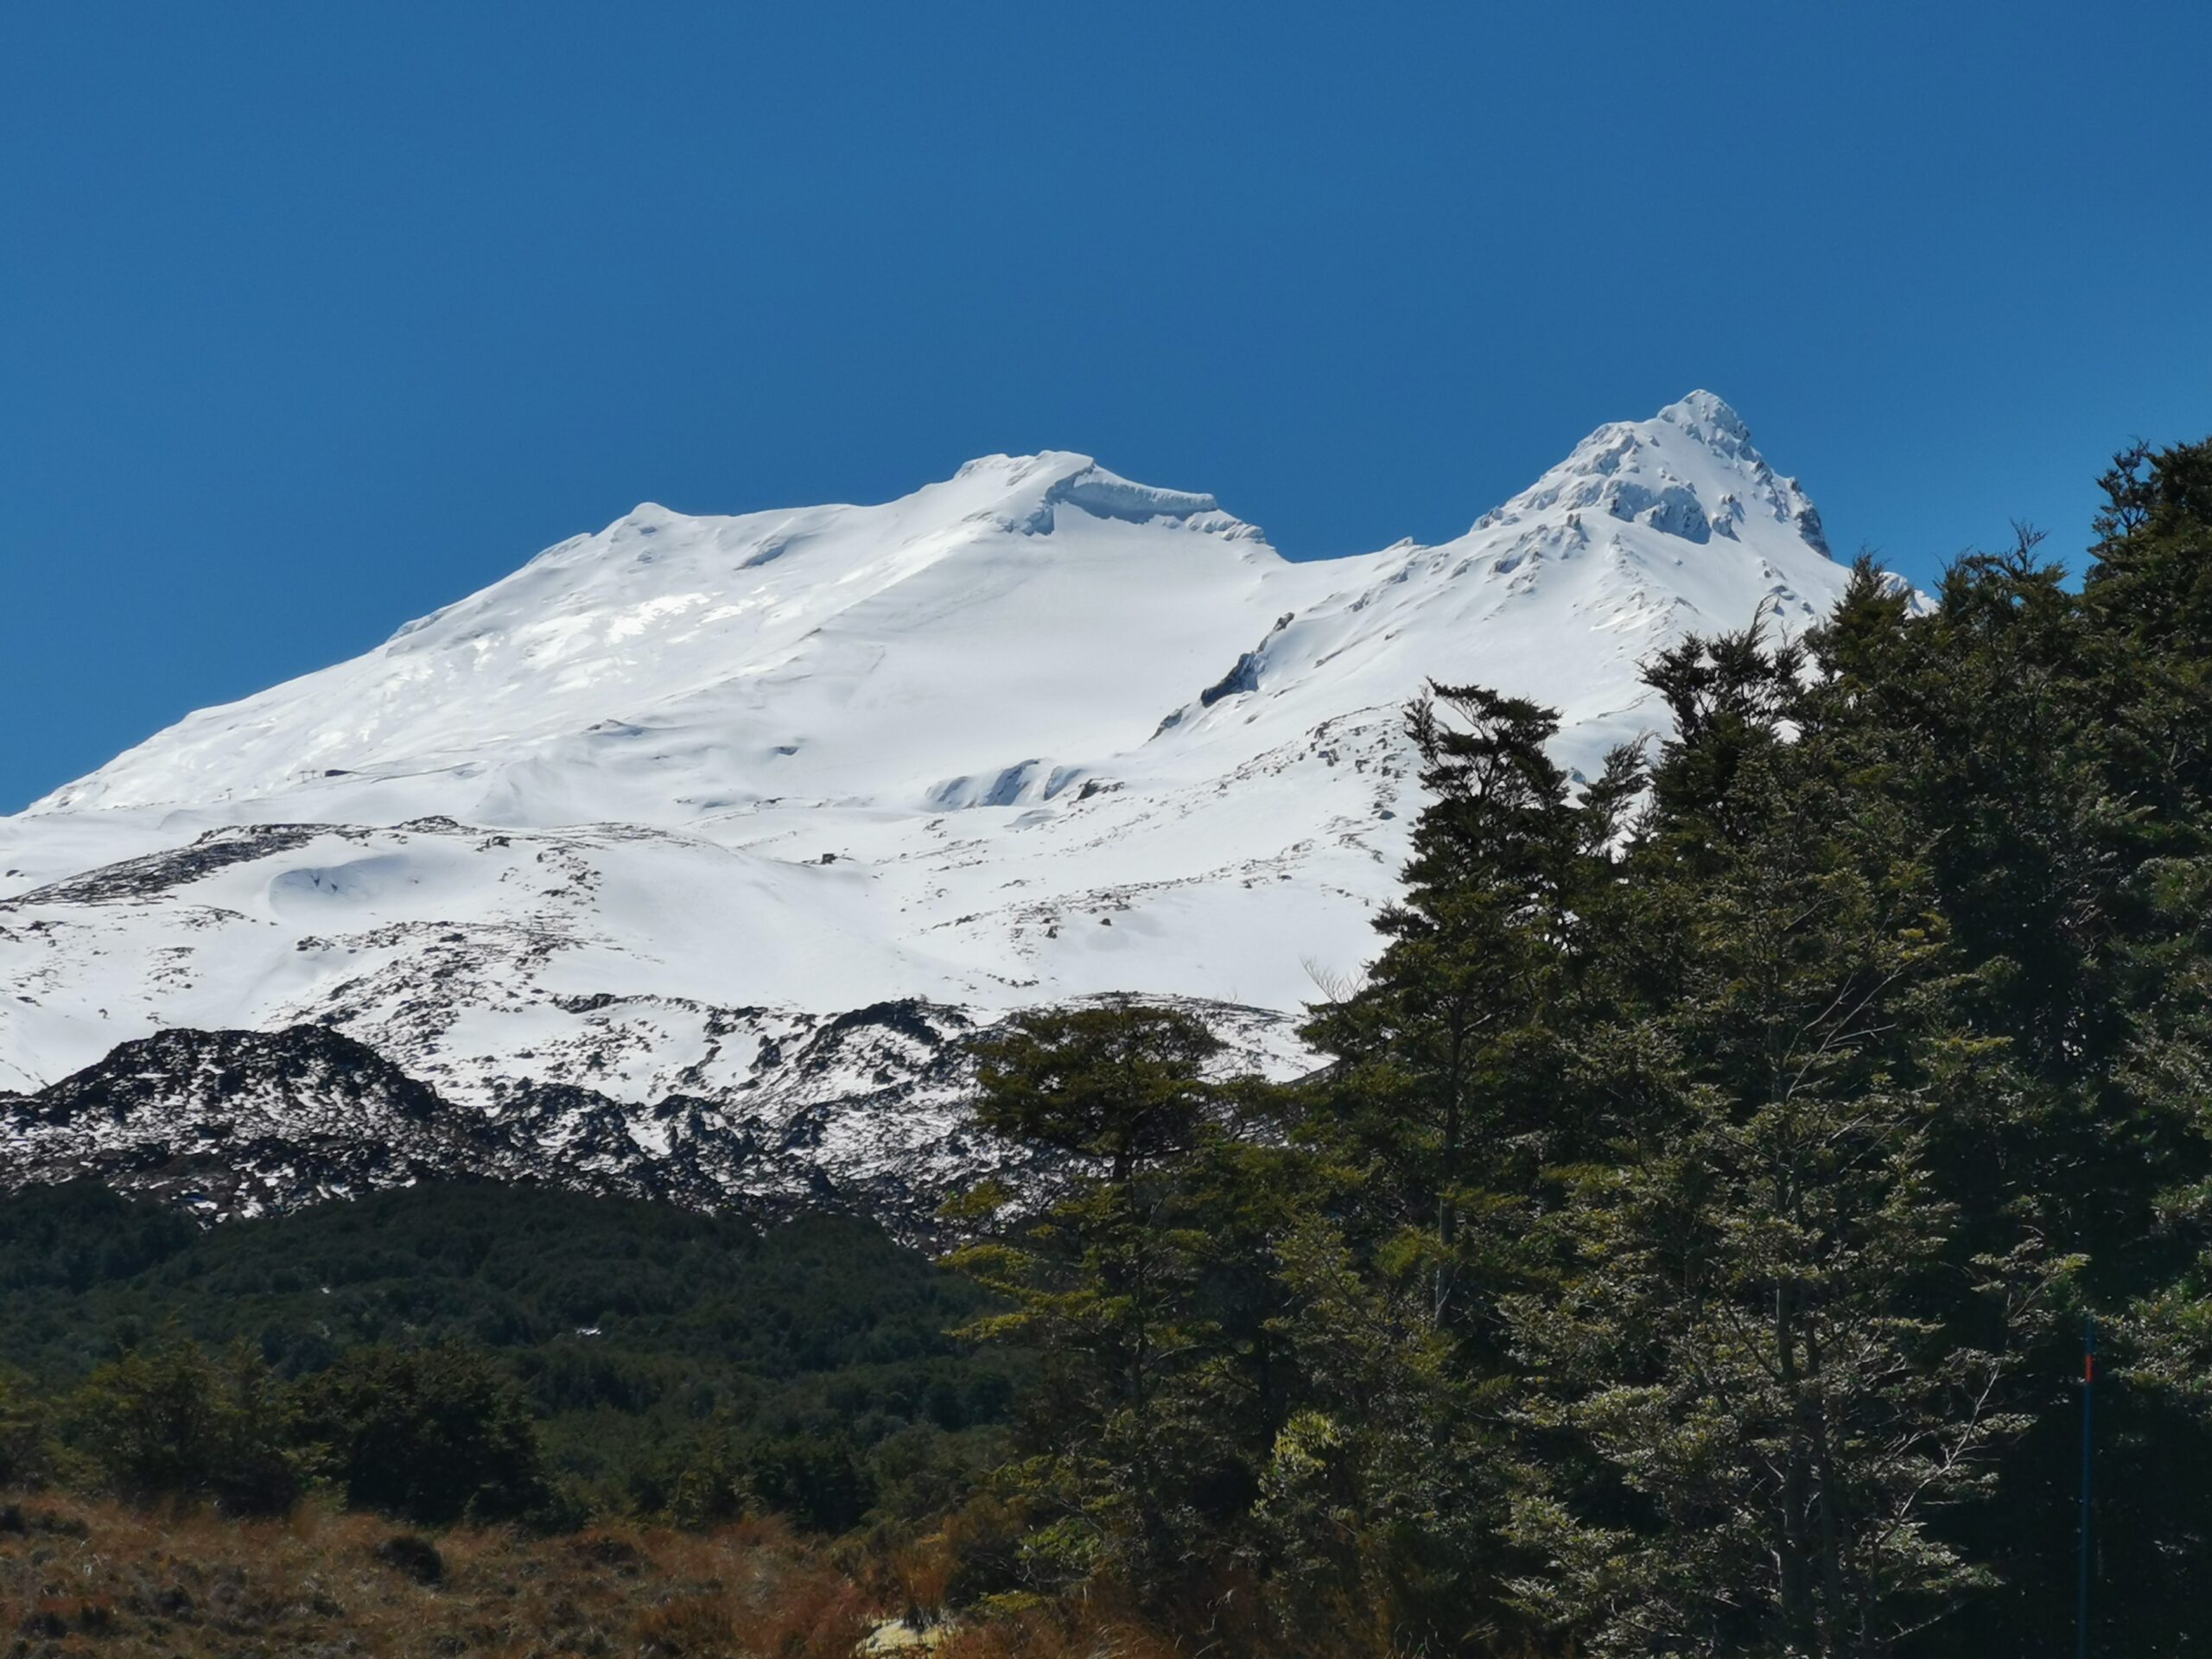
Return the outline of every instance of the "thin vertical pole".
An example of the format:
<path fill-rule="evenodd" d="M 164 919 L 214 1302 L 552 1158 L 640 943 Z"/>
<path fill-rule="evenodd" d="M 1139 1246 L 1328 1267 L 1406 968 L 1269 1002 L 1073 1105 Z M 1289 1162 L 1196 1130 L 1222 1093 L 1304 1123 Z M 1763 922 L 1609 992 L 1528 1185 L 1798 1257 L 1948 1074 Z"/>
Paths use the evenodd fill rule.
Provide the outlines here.
<path fill-rule="evenodd" d="M 2083 1370 L 2077 1659 L 2088 1659 L 2089 1652 L 2089 1613 L 2092 1567 L 2092 1481 L 2094 1442 L 2093 1417 L 2095 1375 L 2096 1330 L 2094 1314 L 2086 1318 L 2083 1339 Z"/>

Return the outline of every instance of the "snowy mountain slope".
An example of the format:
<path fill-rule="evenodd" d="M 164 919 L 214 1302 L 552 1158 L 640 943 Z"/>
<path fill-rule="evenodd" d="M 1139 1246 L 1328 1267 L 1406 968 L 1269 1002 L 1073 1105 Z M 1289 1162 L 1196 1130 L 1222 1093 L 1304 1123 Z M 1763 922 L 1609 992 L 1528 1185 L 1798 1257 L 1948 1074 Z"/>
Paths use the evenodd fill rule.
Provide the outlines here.
<path fill-rule="evenodd" d="M 646 505 L 599 534 L 560 544 L 481 593 L 404 627 L 377 652 L 236 704 L 197 714 L 31 810 L 253 803 L 299 793 L 319 819 L 375 823 L 435 808 L 468 822 L 537 825 L 591 820 L 670 823 L 791 793 L 924 805 L 957 796 L 956 778 L 1052 747 L 1109 754 L 1140 740 L 1159 717 L 1128 671 L 1135 643 L 1141 672 L 1193 677 L 1233 651 L 1254 596 L 1283 563 L 1255 530 L 1221 513 L 1211 499 L 1135 486 L 1073 454 L 973 461 L 951 480 L 889 505 L 692 519 Z"/>
<path fill-rule="evenodd" d="M 703 1101 L 782 1154 L 715 1179 L 787 1187 L 797 1168 L 881 1173 L 957 1135 L 957 1093 L 920 1051 L 794 1081 L 784 1058 L 845 1011 L 916 1002 L 944 1032 L 1040 1001 L 1130 989 L 1216 1005 L 1266 1065 L 1298 1065 L 1291 1016 L 1315 992 L 1307 969 L 1351 969 L 1370 951 L 1370 916 L 1393 890 L 1415 799 L 1397 711 L 1427 678 L 1490 682 L 1563 710 L 1562 759 L 1580 768 L 1660 720 L 1637 665 L 1681 632 L 1742 626 L 1763 607 L 1789 629 L 1812 622 L 1842 588 L 1808 501 L 1767 466 L 1726 404 L 1698 392 L 1649 420 L 1602 427 L 1535 485 L 1448 543 L 1294 564 L 1208 497 L 1136 486 L 1075 454 L 988 458 L 895 503 L 700 518 L 646 506 L 400 632 L 366 656 L 188 719 L 0 825 L 0 1085 L 36 1091 L 158 1030 L 335 1027 L 456 1102 L 506 1121 L 518 1088 L 589 1090 L 648 1156 L 671 1156 L 649 1109 L 669 1096 Z"/>

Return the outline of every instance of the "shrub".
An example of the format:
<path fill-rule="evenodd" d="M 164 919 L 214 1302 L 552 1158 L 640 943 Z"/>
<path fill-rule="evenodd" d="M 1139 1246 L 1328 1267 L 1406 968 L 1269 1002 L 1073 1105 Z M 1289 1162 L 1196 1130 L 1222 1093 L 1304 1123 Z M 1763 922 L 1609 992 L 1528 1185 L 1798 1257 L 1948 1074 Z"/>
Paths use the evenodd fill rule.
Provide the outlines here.
<path fill-rule="evenodd" d="M 52 1471 L 48 1414 L 45 1403 L 35 1394 L 28 1379 L 17 1372 L 0 1369 L 0 1484 L 12 1488 L 42 1484 Z"/>
<path fill-rule="evenodd" d="M 216 1357 L 181 1338 L 130 1354 L 94 1371 L 72 1402 L 78 1443 L 111 1487 L 135 1502 L 162 1497 L 211 1501 L 227 1514 L 275 1515 L 289 1510 L 300 1493 L 299 1472 L 289 1444 L 292 1421 L 283 1391 L 257 1353 L 241 1343 Z"/>
<path fill-rule="evenodd" d="M 1022 1584 L 1022 1545 L 1027 1529 L 1024 1516 L 1013 1506 L 995 1494 L 982 1492 L 946 1517 L 938 1534 L 950 1568 L 943 1603 L 950 1607 L 963 1606 L 988 1597 L 1012 1592 Z"/>
<path fill-rule="evenodd" d="M 480 1347 L 456 1340 L 409 1349 L 378 1344 L 352 1351 L 300 1388 L 307 1433 L 316 1445 L 321 1471 L 341 1485 L 348 1504 L 387 1511 L 428 1526 L 445 1525 L 461 1519 L 511 1520 L 542 1509 L 550 1499 L 537 1434 L 527 1399 L 514 1379 Z"/>
<path fill-rule="evenodd" d="M 442 1582 L 446 1570 L 442 1554 L 430 1541 L 414 1534 L 397 1534 L 378 1545 L 373 1552 L 378 1560 L 421 1584 L 434 1586 Z"/>
<path fill-rule="evenodd" d="M 841 1533 L 856 1525 L 871 1507 L 874 1497 L 873 1483 L 853 1445 L 842 1437 L 804 1433 L 761 1439 L 744 1454 L 744 1487 L 761 1507 L 788 1516 L 800 1528 L 816 1532 Z"/>

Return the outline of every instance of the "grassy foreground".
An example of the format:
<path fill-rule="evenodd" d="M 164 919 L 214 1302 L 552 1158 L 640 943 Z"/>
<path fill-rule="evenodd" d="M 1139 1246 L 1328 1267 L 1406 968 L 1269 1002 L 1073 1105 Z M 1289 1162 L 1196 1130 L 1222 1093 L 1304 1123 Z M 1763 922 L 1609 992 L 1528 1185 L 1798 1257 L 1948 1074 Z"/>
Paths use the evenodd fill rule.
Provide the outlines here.
<path fill-rule="evenodd" d="M 290 1656 L 370 1656 L 376 1659 L 843 1659 L 856 1654 L 942 1659 L 1160 1659 L 1184 1650 L 1102 1607 L 1038 1604 L 935 1624 L 941 1556 L 926 1548 L 884 1554 L 802 1537 L 777 1518 L 741 1522 L 707 1534 L 621 1522 L 551 1537 L 505 1527 L 412 1532 L 382 1516 L 307 1503 L 280 1521 L 232 1521 L 202 1508 L 163 1512 L 44 1491 L 0 1495 L 0 1652 L 16 1659 L 96 1655 L 121 1659 L 290 1659 Z"/>
<path fill-rule="evenodd" d="M 102 1501 L 39 1493 L 0 1509 L 0 1611 L 11 1654 L 143 1656 L 371 1655 L 401 1659 L 433 1656 L 778 1655 L 791 1659 L 844 1659 L 881 1617 L 880 1601 L 828 1556 L 773 1523 L 739 1525 L 709 1535 L 620 1526 L 549 1539 L 501 1528 L 411 1534 L 378 1516 L 305 1504 L 283 1521 L 236 1522 L 203 1512 L 162 1516 Z"/>

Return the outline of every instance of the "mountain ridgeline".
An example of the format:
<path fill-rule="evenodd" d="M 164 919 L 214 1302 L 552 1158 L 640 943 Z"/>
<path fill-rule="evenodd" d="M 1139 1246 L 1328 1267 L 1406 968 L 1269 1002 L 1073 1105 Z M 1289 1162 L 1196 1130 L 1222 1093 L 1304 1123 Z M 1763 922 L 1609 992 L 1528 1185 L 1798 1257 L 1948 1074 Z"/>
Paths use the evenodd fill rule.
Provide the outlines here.
<path fill-rule="evenodd" d="M 1824 614 L 1845 584 L 1804 493 L 1768 465 L 1726 404 L 1699 392 L 1645 420 L 1602 426 L 1539 481 L 1448 543 L 1297 563 L 1208 496 L 1133 484 L 1075 454 L 986 458 L 897 502 L 709 518 L 645 507 L 400 630 L 366 655 L 185 721 L 0 824 L 0 1091 L 15 1091 L 10 1162 L 43 1171 L 176 1162 L 153 1142 L 166 1116 L 182 1158 L 220 1122 L 198 1085 L 227 1063 L 175 1034 L 337 1032 L 486 1126 L 487 1175 L 512 1153 L 582 1181 L 760 1204 L 813 1200 L 823 1185 L 895 1204 L 969 1179 L 993 1154 L 968 1135 L 959 1040 L 1018 1010 L 1121 992 L 1182 1000 L 1231 1042 L 1234 1065 L 1288 1077 L 1316 1063 L 1296 1033 L 1313 976 L 1351 973 L 1370 952 L 1373 915 L 1395 897 L 1421 795 L 1399 710 L 1425 681 L 1482 679 L 1561 709 L 1560 759 L 1588 774 L 1611 746 L 1667 721 L 1638 664 L 1689 631 L 1737 626 L 1758 609 L 1793 631 Z M 353 1116 L 346 1069 L 307 1067 L 237 1122 L 280 1163 L 289 1144 L 309 1148 L 296 1190 L 398 1179 L 404 1160 L 340 1156 L 328 1131 Z M 154 1053 L 182 1066 L 171 1102 L 142 1098 L 111 1133 L 76 1113 L 78 1162 L 49 1090 L 106 1065 L 143 1078 Z M 427 1168 L 456 1166 L 410 1129 Z M 245 1196 L 282 1203 L 282 1179 Z"/>

